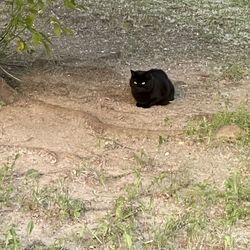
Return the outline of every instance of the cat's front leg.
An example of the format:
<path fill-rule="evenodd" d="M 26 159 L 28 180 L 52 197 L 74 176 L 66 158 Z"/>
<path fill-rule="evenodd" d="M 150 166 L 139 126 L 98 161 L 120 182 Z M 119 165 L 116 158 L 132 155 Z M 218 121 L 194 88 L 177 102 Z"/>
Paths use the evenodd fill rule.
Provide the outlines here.
<path fill-rule="evenodd" d="M 159 99 L 155 98 L 152 99 L 148 102 L 143 104 L 142 108 L 143 107 L 144 108 L 149 108 L 154 105 L 157 105 L 159 101 Z"/>

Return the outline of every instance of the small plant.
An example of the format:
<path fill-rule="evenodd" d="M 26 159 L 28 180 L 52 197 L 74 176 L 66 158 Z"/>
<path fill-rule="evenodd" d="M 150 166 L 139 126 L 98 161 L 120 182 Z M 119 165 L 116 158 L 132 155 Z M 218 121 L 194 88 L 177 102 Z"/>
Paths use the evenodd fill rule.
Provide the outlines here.
<path fill-rule="evenodd" d="M 234 249 L 233 244 L 234 246 L 233 242 L 233 239 L 228 235 L 227 234 L 224 238 L 224 244 L 225 250 L 230 250 Z"/>
<path fill-rule="evenodd" d="M 69 196 L 68 189 L 64 188 L 61 191 L 56 188 L 52 189 L 53 188 L 46 188 L 40 189 L 38 187 L 34 189 L 31 197 L 25 197 L 23 200 L 23 205 L 30 210 L 44 213 L 46 215 L 51 218 L 72 219 L 72 220 L 80 217 L 83 212 L 85 211 L 85 207 L 84 202 L 78 199 L 74 199 Z"/>
<path fill-rule="evenodd" d="M 142 168 L 146 168 L 146 167 L 154 165 L 153 164 L 153 159 L 148 156 L 146 152 L 143 149 L 138 152 L 139 153 L 135 153 L 134 152 L 133 157 L 137 165 Z"/>
<path fill-rule="evenodd" d="M 189 186 L 190 182 L 190 179 L 187 172 L 183 173 L 182 171 L 177 171 L 179 172 L 162 172 L 157 176 L 153 179 L 147 191 L 153 195 L 156 193 L 165 197 L 170 198 L 175 197 L 178 191 Z"/>
<path fill-rule="evenodd" d="M 135 169 L 134 172 L 135 177 L 135 181 L 132 184 L 128 185 L 126 189 L 128 198 L 129 200 L 134 199 L 139 196 L 142 190 L 142 179 L 141 172 L 139 170 Z"/>
<path fill-rule="evenodd" d="M 248 69 L 245 67 L 241 65 L 237 64 L 233 64 L 224 68 L 222 74 L 221 78 L 226 79 L 224 78 L 234 81 L 238 81 L 242 79 L 247 76 L 248 76 Z"/>
<path fill-rule="evenodd" d="M 132 201 L 128 200 L 125 196 L 119 196 L 115 202 L 114 211 L 106 216 L 99 224 L 96 230 L 92 230 L 91 233 L 96 241 L 96 244 L 100 243 L 102 245 L 107 245 L 111 249 L 116 249 L 120 246 L 123 245 L 130 249 L 132 248 L 133 242 L 133 233 L 135 229 L 135 216 L 140 211 L 140 207 L 134 205 Z"/>
<path fill-rule="evenodd" d="M 6 203 L 8 204 L 11 200 L 11 196 L 14 190 L 14 182 L 13 180 L 14 168 L 17 158 L 18 160 L 19 155 L 16 155 L 14 159 L 11 163 L 5 164 L 0 169 L 0 205 L 1 207 L 1 203 Z"/>
<path fill-rule="evenodd" d="M 230 224 L 235 224 L 239 219 L 243 219 L 250 215 L 250 208 L 249 204 L 250 200 L 250 178 L 246 176 L 244 177 L 240 174 L 238 173 L 233 175 L 228 178 L 225 184 L 225 191 L 224 195 L 225 203 L 225 211 L 226 221 Z"/>
<path fill-rule="evenodd" d="M 20 249 L 20 241 L 16 233 L 15 227 L 13 225 L 8 231 L 5 238 L 5 249 L 18 250 Z"/>
<path fill-rule="evenodd" d="M 158 145 L 160 146 L 166 142 L 166 139 L 162 136 L 160 135 L 158 139 Z"/>
<path fill-rule="evenodd" d="M 240 111 L 232 112 L 220 112 L 215 114 L 210 118 L 203 118 L 202 120 L 196 121 L 191 121 L 188 125 L 186 129 L 186 134 L 192 138 L 193 138 L 199 141 L 211 140 L 216 130 L 221 127 L 225 125 L 231 125 L 233 124 L 238 126 L 246 132 L 246 135 L 243 137 L 239 136 L 236 140 L 237 142 L 248 143 L 250 142 L 250 113 L 244 110 L 238 110 Z"/>
<path fill-rule="evenodd" d="M 186 223 L 186 221 L 184 217 L 171 216 L 167 216 L 164 221 L 162 225 L 155 229 L 153 235 L 153 239 L 154 239 L 152 243 L 156 248 L 157 249 L 163 249 L 171 246 L 171 244 L 177 235 L 179 230 L 180 230 L 185 227 Z"/>
<path fill-rule="evenodd" d="M 26 232 L 27 230 L 27 234 L 28 236 L 31 235 L 32 232 L 34 228 L 34 224 L 32 220 L 28 223 L 27 227 Z"/>
<path fill-rule="evenodd" d="M 122 246 L 128 249 L 132 249 L 134 242 L 134 234 L 136 230 L 137 222 L 137 216 L 143 209 L 143 204 L 139 200 L 139 196 L 142 190 L 142 180 L 141 173 L 137 170 L 135 170 L 135 181 L 127 186 L 126 190 L 126 194 L 118 197 L 115 201 L 113 210 L 104 217 L 100 222 L 95 230 L 89 230 L 94 238 L 97 245 L 99 244 L 103 245 L 108 246 L 109 249 L 117 249 Z"/>
<path fill-rule="evenodd" d="M 30 169 L 26 171 L 28 172 L 25 173 L 25 177 L 28 179 L 29 178 L 33 179 L 37 179 L 42 176 L 42 172 L 41 174 L 38 170 L 34 169 Z"/>

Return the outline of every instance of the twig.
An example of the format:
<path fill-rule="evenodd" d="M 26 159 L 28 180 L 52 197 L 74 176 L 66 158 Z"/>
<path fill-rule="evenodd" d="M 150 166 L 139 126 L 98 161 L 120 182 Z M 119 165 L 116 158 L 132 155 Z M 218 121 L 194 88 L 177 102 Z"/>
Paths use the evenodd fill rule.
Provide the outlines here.
<path fill-rule="evenodd" d="M 22 82 L 20 79 L 14 76 L 7 71 L 0 65 L 0 69 L 9 76 L 16 80 L 20 82 Z"/>

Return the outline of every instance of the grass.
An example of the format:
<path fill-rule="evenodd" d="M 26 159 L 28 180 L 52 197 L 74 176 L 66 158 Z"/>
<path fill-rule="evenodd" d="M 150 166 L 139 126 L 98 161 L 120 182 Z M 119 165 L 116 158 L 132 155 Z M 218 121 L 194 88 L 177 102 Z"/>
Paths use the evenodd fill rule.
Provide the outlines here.
<path fill-rule="evenodd" d="M 4 206 L 10 206 L 13 202 L 13 196 L 15 183 L 14 182 L 14 175 L 13 177 L 14 171 L 14 167 L 19 155 L 16 155 L 13 160 L 5 164 L 4 163 L 2 167 L 0 167 L 0 208 Z"/>
<path fill-rule="evenodd" d="M 15 177 L 15 171 L 14 169 L 16 161 L 18 158 L 18 154 L 11 163 L 5 164 L 0 169 L 0 207 L 12 207 L 17 205 L 17 203 L 19 207 L 21 205 L 23 209 L 33 212 L 33 213 L 42 214 L 48 218 L 53 219 L 69 219 L 73 220 L 79 218 L 83 214 L 85 210 L 85 206 L 84 202 L 79 199 L 75 199 L 70 197 L 68 187 L 62 183 L 55 187 L 48 187 L 40 188 L 38 184 L 38 178 L 42 175 L 36 170 L 32 169 L 28 170 L 22 178 L 18 180 Z"/>
<path fill-rule="evenodd" d="M 55 244 L 48 246 L 42 246 L 35 242 L 29 241 L 34 249 L 47 250 L 61 249 L 68 244 L 74 244 L 83 248 L 130 249 L 194 249 L 205 247 L 212 248 L 235 249 L 239 247 L 246 247 L 249 243 L 245 237 L 239 242 L 233 232 L 241 226 L 247 227 L 250 216 L 250 175 L 242 172 L 235 173 L 225 180 L 223 189 L 219 189 L 207 182 L 195 183 L 186 171 L 168 172 L 162 172 L 153 176 L 151 182 L 146 182 L 140 169 L 142 162 L 135 157 L 139 169 L 134 169 L 134 181 L 124 188 L 124 193 L 117 196 L 113 201 L 110 209 L 104 217 L 96 222 L 95 226 L 91 228 L 87 226 L 80 232 L 76 233 L 73 238 L 68 236 L 58 240 Z M 80 219 L 85 210 L 83 201 L 70 197 L 68 189 L 64 182 L 60 185 L 41 188 L 30 189 L 32 182 L 27 181 L 27 177 L 37 181 L 40 175 L 32 168 L 24 174 L 25 183 L 32 192 L 27 193 L 25 190 L 19 195 L 25 199 L 21 200 L 15 192 L 16 202 L 21 202 L 19 208 L 23 210 L 24 214 L 34 214 L 40 218 L 60 221 L 61 226 L 67 224 L 69 220 Z M 26 235 L 18 235 L 18 226 L 11 225 L 5 232 L 5 237 L 0 242 L 3 249 L 20 249 L 24 244 L 22 239 L 31 237 L 36 225 L 31 220 L 26 227 Z M 16 165 L 12 163 L 1 168 L 1 184 L 13 179 Z M 174 205 L 175 209 L 158 215 L 158 210 L 164 208 L 159 205 L 164 199 L 164 206 Z M 100 186 L 106 190 L 107 187 Z"/>
<path fill-rule="evenodd" d="M 52 220 L 56 220 L 60 221 L 69 219 L 73 220 L 77 219 L 84 214 L 85 210 L 85 205 L 83 201 L 79 199 L 71 198 L 67 186 L 59 185 L 60 186 L 39 188 L 39 185 L 30 189 L 33 191 L 25 195 L 22 199 L 22 205 L 24 209 L 30 211 L 35 214 L 40 214 L 40 215 Z"/>
<path fill-rule="evenodd" d="M 225 184 L 225 191 L 224 195 L 225 205 L 225 212 L 226 220 L 229 224 L 233 224 L 235 223 L 240 219 L 250 219 L 250 178 L 247 176 L 242 176 L 242 175 L 238 173 L 231 176 L 227 180 Z"/>
<path fill-rule="evenodd" d="M 249 77 L 249 71 L 248 67 L 244 66 L 245 65 L 235 64 L 229 64 L 222 68 L 221 72 L 221 78 L 223 79 L 227 79 L 233 81 L 238 81 L 247 77 L 248 75 Z"/>
<path fill-rule="evenodd" d="M 221 190 L 206 183 L 192 183 L 187 180 L 188 185 L 183 185 L 179 178 L 179 174 L 174 178 L 172 173 L 161 173 L 160 176 L 153 179 L 149 187 L 143 188 L 128 188 L 124 195 L 117 197 L 111 210 L 104 218 L 99 221 L 94 229 L 85 230 L 78 239 L 78 243 L 85 247 L 90 246 L 97 249 L 103 247 L 106 249 L 195 249 L 205 247 L 211 247 L 227 249 L 234 249 L 238 243 L 232 232 L 239 222 L 247 227 L 247 221 L 250 214 L 250 204 L 249 197 L 250 177 L 241 173 L 232 174 L 225 182 L 225 187 Z M 176 186 L 174 194 L 169 196 L 167 204 L 172 203 L 182 207 L 181 212 L 173 211 L 162 216 L 160 220 L 156 213 L 157 203 L 152 206 L 148 209 L 143 198 L 145 194 L 152 198 L 151 203 L 155 199 L 154 195 L 161 190 L 168 190 L 171 185 L 167 182 L 172 178 L 172 185 Z M 138 183 L 143 182 L 140 174 L 136 174 L 134 183 L 129 185 L 138 187 Z M 241 246 L 248 244 L 247 239 L 244 239 Z M 167 184 L 167 189 L 162 187 Z"/>
<path fill-rule="evenodd" d="M 152 241 L 151 246 L 147 249 L 169 249 L 173 248 L 178 249 L 195 249 L 203 246 L 212 247 L 211 242 L 216 246 L 220 246 L 226 249 L 230 249 L 234 244 L 235 239 L 229 234 L 237 224 L 240 221 L 247 226 L 250 217 L 250 207 L 249 194 L 250 180 L 249 176 L 237 173 L 232 175 L 226 180 L 224 189 L 222 190 L 217 189 L 206 183 L 199 183 L 190 185 L 177 192 L 175 197 L 178 197 L 178 201 L 183 204 L 184 208 L 181 214 L 175 213 L 166 217 L 163 222 L 163 223 L 157 226 L 152 235 Z M 245 238 L 245 244 L 247 244 L 247 240 Z"/>
<path fill-rule="evenodd" d="M 91 245 L 97 247 L 105 245 L 110 249 L 117 249 L 120 247 L 124 247 L 127 249 L 132 249 L 133 244 L 135 235 L 134 235 L 136 227 L 136 219 L 137 215 L 143 211 L 143 205 L 139 202 L 138 198 L 141 193 L 142 189 L 142 182 L 141 173 L 137 170 L 135 170 L 134 175 L 135 175 L 135 179 L 134 183 L 128 185 L 126 189 L 126 194 L 120 196 L 115 199 L 113 208 L 100 222 L 94 230 L 89 230 L 89 231 L 93 237 L 94 241 L 91 242 Z"/>
<path fill-rule="evenodd" d="M 245 144 L 248 144 L 250 141 L 250 113 L 244 110 L 237 110 L 239 111 L 231 112 L 227 111 L 214 114 L 211 118 L 204 118 L 200 120 L 196 121 L 191 121 L 188 125 L 186 129 L 186 134 L 192 138 L 199 141 L 209 141 L 214 137 L 216 130 L 225 125 L 231 125 L 233 124 L 238 126 L 245 131 L 245 135 L 244 136 L 240 136 L 237 138 L 235 138 L 237 142 Z"/>

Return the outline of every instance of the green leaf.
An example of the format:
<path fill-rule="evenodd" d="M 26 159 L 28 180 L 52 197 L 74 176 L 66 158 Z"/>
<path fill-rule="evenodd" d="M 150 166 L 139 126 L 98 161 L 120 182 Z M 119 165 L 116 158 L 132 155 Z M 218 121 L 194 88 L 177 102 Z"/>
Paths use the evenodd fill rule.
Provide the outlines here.
<path fill-rule="evenodd" d="M 20 40 L 20 41 L 17 42 L 16 46 L 16 50 L 19 52 L 21 52 L 25 50 L 26 49 L 26 45 L 25 42 Z"/>
<path fill-rule="evenodd" d="M 38 170 L 34 169 L 29 169 L 25 174 L 26 177 L 33 178 L 38 178 L 42 176 L 42 175 Z"/>
<path fill-rule="evenodd" d="M 42 42 L 45 49 L 48 54 L 50 53 L 50 48 L 49 43 L 44 40 Z"/>
<path fill-rule="evenodd" d="M 165 138 L 163 138 L 160 134 L 159 139 L 159 145 L 161 145 L 166 141 Z"/>
<path fill-rule="evenodd" d="M 74 0 L 64 0 L 64 3 L 65 7 L 71 10 L 75 10 L 76 8 L 76 4 Z"/>
<path fill-rule="evenodd" d="M 123 238 L 128 248 L 128 249 L 132 249 L 132 238 L 130 234 L 129 234 L 125 231 L 123 235 Z"/>
<path fill-rule="evenodd" d="M 125 197 L 121 196 L 117 198 L 116 201 L 115 208 L 115 212 L 116 218 L 121 218 L 123 215 L 123 210 L 125 203 L 126 202 Z"/>
<path fill-rule="evenodd" d="M 54 28 L 54 33 L 59 39 L 61 37 L 62 31 L 61 26 L 57 23 L 55 23 Z"/>
<path fill-rule="evenodd" d="M 32 35 L 32 42 L 34 46 L 39 46 L 42 42 L 42 37 L 40 33 L 38 32 L 33 32 Z"/>
<path fill-rule="evenodd" d="M 13 228 L 10 228 L 6 236 L 5 241 L 5 249 L 19 250 L 20 248 L 20 242 L 18 238 L 17 237 L 16 233 L 15 228 L 11 227 Z"/>
<path fill-rule="evenodd" d="M 17 8 L 17 9 L 22 8 L 24 4 L 23 0 L 15 0 L 13 4 L 16 4 Z"/>
<path fill-rule="evenodd" d="M 25 18 L 25 23 L 28 28 L 31 28 L 33 26 L 34 18 L 35 20 L 35 15 L 31 15 L 33 14 L 29 15 Z"/>
<path fill-rule="evenodd" d="M 69 34 L 73 34 L 73 30 L 67 27 L 64 27 L 63 30 L 64 33 Z"/>
<path fill-rule="evenodd" d="M 32 232 L 34 227 L 34 224 L 32 220 L 28 223 L 27 228 L 27 232 L 29 236 Z"/>

